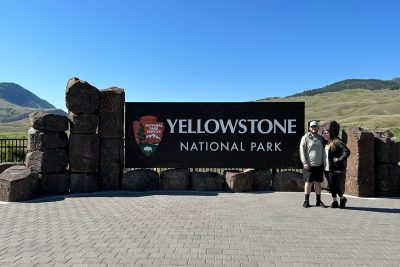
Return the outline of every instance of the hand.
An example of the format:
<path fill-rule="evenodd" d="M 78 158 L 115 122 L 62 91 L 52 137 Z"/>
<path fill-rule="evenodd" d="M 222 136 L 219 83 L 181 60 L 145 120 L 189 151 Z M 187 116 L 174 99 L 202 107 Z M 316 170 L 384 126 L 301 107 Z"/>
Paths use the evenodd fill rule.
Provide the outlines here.
<path fill-rule="evenodd" d="M 310 170 L 310 166 L 308 164 L 304 164 L 304 166 L 303 164 L 304 170 Z"/>
<path fill-rule="evenodd" d="M 338 160 L 338 158 L 333 158 L 333 162 L 337 162 Z"/>

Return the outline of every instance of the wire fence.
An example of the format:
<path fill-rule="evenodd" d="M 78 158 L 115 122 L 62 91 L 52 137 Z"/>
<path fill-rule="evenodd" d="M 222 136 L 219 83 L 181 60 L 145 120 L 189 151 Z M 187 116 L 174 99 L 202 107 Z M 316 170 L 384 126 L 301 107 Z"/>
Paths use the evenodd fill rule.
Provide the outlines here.
<path fill-rule="evenodd" d="M 0 163 L 5 162 L 17 162 L 24 163 L 27 150 L 27 139 L 22 138 L 18 139 L 12 139 L 6 138 L 8 139 L 0 139 Z"/>

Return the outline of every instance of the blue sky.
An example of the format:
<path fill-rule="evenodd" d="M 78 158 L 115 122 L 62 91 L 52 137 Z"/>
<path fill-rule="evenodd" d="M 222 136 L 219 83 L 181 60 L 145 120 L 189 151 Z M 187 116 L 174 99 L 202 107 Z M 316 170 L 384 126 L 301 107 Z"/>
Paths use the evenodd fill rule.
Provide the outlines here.
<path fill-rule="evenodd" d="M 285 96 L 305 90 L 321 87 L 330 83 L 349 78 L 367 78 L 390 79 L 400 76 L 400 1 L 322 0 L 313 1 L 205 0 L 159 0 L 133 1 L 111 0 L 40 0 L 34 1 L 0 0 L 0 81 L 18 83 L 59 108 L 65 109 L 64 97 L 66 81 L 75 75 L 100 89 L 116 86 L 126 89 L 126 101 L 250 101 L 271 96 Z"/>

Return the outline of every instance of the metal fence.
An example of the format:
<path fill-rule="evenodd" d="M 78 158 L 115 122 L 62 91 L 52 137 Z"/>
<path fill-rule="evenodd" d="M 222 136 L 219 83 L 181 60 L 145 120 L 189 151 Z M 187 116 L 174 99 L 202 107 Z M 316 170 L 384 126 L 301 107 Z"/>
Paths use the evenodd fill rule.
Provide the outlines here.
<path fill-rule="evenodd" d="M 27 149 L 27 139 L 22 138 L 18 139 L 12 139 L 6 138 L 8 139 L 0 139 L 0 163 L 5 162 L 19 162 L 23 163 L 25 161 L 25 157 Z"/>

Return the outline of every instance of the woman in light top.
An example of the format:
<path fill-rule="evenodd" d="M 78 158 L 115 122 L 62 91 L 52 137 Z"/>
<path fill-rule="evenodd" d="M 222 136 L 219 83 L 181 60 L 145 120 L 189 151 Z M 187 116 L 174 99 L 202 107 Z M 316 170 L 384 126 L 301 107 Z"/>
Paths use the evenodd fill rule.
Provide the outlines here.
<path fill-rule="evenodd" d="M 344 162 L 350 155 L 350 151 L 344 143 L 337 137 L 337 133 L 331 132 L 329 128 L 325 128 L 322 132 L 322 136 L 327 142 L 324 148 L 323 156 L 324 168 L 324 172 L 325 176 L 328 181 L 333 201 L 330 207 L 333 208 L 345 208 L 347 200 L 343 195 L 343 193 L 340 189 L 339 184 L 339 180 L 341 172 L 345 169 Z M 339 205 L 337 198 L 338 194 L 340 199 L 340 203 Z"/>

